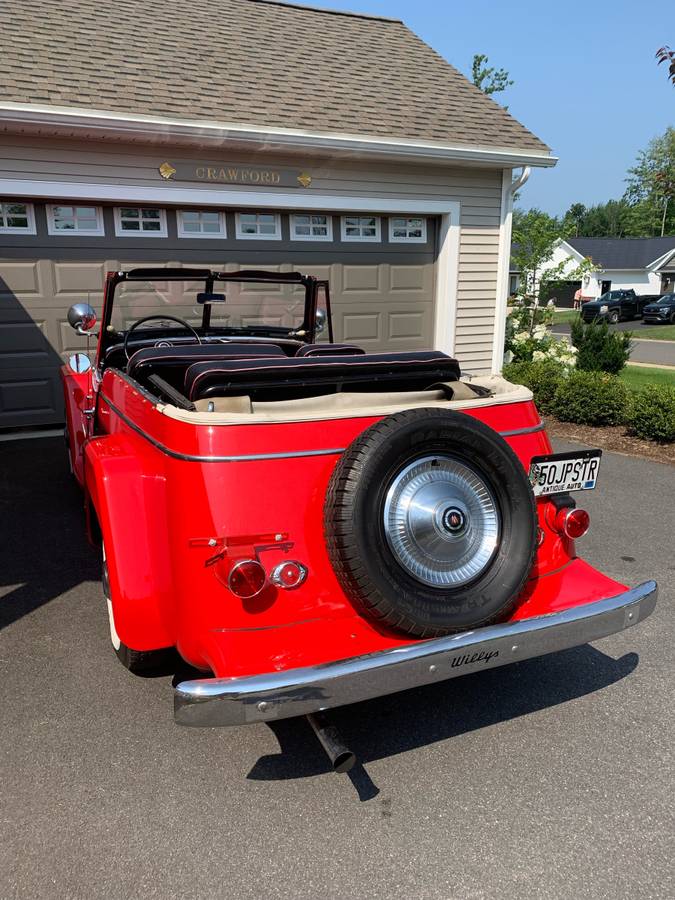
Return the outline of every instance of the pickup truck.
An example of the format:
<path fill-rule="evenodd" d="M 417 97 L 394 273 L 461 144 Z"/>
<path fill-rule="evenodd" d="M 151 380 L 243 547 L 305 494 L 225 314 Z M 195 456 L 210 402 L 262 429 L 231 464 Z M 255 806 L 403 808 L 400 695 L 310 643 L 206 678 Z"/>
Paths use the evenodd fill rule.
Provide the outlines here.
<path fill-rule="evenodd" d="M 584 303 L 581 312 L 582 318 L 586 323 L 597 319 L 603 319 L 614 325 L 621 320 L 631 320 L 641 315 L 645 305 L 656 299 L 651 295 L 637 295 L 633 289 L 617 289 L 606 292 L 596 300 Z"/>

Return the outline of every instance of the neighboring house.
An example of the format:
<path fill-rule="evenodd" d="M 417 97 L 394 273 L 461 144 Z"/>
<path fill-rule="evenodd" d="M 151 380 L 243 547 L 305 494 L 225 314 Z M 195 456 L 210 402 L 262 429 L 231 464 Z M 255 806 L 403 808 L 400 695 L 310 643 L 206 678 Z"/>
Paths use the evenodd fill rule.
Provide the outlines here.
<path fill-rule="evenodd" d="M 40 0 L 23 0 L 0 9 L 3 46 L 0 117 L 0 426 L 58 423 L 63 418 L 57 370 L 63 358 L 85 345 L 65 323 L 68 306 L 82 299 L 100 308 L 103 272 L 143 265 L 177 264 L 300 270 L 330 279 L 337 340 L 355 342 L 371 350 L 437 347 L 455 356 L 473 372 L 497 371 L 501 365 L 506 303 L 514 168 L 555 165 L 550 149 L 397 20 L 256 0 L 212 0 L 207 4 L 170 4 L 159 19 L 156 5 L 127 0 L 105 5 L 93 0 L 46 5 Z M 297 298 L 289 297 L 283 325 L 297 321 Z"/>
<path fill-rule="evenodd" d="M 611 289 L 634 289 L 637 294 L 655 295 L 675 290 L 675 236 L 648 238 L 571 238 L 560 241 L 546 268 L 553 268 L 567 260 L 562 272 L 571 274 L 585 258 L 591 259 L 597 269 L 584 277 L 583 282 L 570 280 L 551 288 L 549 292 L 559 306 L 572 306 L 575 293 L 580 287 L 583 299 L 594 299 Z M 510 270 L 509 293 L 516 293 L 519 273 L 512 266 Z"/>

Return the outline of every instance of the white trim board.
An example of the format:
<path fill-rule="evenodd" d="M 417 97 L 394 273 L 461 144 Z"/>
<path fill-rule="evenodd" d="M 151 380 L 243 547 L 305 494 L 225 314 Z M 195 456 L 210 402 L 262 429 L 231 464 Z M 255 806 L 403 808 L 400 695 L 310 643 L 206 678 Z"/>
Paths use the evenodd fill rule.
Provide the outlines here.
<path fill-rule="evenodd" d="M 288 192 L 236 190 L 226 188 L 218 189 L 183 188 L 168 186 L 125 185 L 102 183 L 61 182 L 21 179 L 0 179 L 0 195 L 7 197 L 84 200 L 94 200 L 133 204 L 144 203 L 199 206 L 231 206 L 241 208 L 253 207 L 287 209 L 303 211 L 320 210 L 340 212 L 405 213 L 425 213 L 441 215 L 449 211 L 455 201 L 449 200 L 405 199 L 306 193 L 302 191 Z"/>
<path fill-rule="evenodd" d="M 460 203 L 456 201 L 447 204 L 447 211 L 441 216 L 438 240 L 438 249 L 436 269 L 434 348 L 454 357 L 457 313 L 457 295 L 458 285 L 460 230 Z"/>
<path fill-rule="evenodd" d="M 230 123 L 208 120 L 187 120 L 132 114 L 121 115 L 112 111 L 5 102 L 0 104 L 0 121 L 16 127 L 36 126 L 73 136 L 96 133 L 123 136 L 128 139 L 170 142 L 177 138 L 201 144 L 216 143 L 219 147 L 225 144 L 274 145 L 276 149 L 329 151 L 335 153 L 354 153 L 373 156 L 474 162 L 516 166 L 527 165 L 549 167 L 557 164 L 557 158 L 541 150 L 460 146 L 444 143 L 406 138 L 393 138 L 336 133 L 310 132 L 299 129 L 269 128 L 252 124 Z"/>
<path fill-rule="evenodd" d="M 493 341 L 492 374 L 499 374 L 502 369 L 507 313 L 507 305 L 510 270 L 510 255 L 512 226 L 513 193 L 512 189 L 513 177 L 511 169 L 504 169 L 502 175 L 502 182 L 498 262 L 497 287 Z"/>

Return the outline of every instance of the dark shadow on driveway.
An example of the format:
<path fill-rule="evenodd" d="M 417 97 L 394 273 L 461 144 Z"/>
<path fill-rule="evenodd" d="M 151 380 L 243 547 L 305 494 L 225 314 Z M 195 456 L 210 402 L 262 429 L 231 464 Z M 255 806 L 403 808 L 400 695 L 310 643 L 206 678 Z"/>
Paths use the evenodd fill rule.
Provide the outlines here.
<path fill-rule="evenodd" d="M 334 710 L 330 716 L 342 732 L 347 745 L 363 763 L 398 754 L 571 701 L 610 686 L 633 672 L 638 663 L 638 654 L 630 653 L 616 660 L 588 644 L 580 647 L 492 670 Z M 305 719 L 296 718 L 269 724 L 279 742 L 280 750 L 278 754 L 261 757 L 246 777 L 256 780 L 281 780 L 308 777 L 329 771 L 328 762 Z M 356 770 L 352 780 L 362 800 L 370 799 L 378 793 L 371 781 Z"/>
<path fill-rule="evenodd" d="M 13 588 L 0 599 L 0 629 L 5 627 L 85 581 L 98 581 L 100 577 L 100 557 L 86 538 L 82 493 L 69 473 L 64 442 L 62 438 L 42 438 L 38 439 L 0 442 L 0 520 L 2 524 L 2 538 L 0 542 L 0 588 Z"/>

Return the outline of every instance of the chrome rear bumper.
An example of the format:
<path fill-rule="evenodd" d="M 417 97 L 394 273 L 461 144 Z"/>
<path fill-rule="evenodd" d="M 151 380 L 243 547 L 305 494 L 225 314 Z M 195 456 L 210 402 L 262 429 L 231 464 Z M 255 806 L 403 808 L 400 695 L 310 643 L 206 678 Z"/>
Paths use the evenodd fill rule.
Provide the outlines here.
<path fill-rule="evenodd" d="M 637 624 L 651 614 L 656 605 L 657 584 L 649 581 L 620 595 L 547 615 L 483 628 L 339 661 L 253 676 L 194 680 L 177 684 L 174 698 L 176 723 L 191 726 L 230 726 L 292 717 L 352 703 L 558 651 L 596 640 Z"/>

